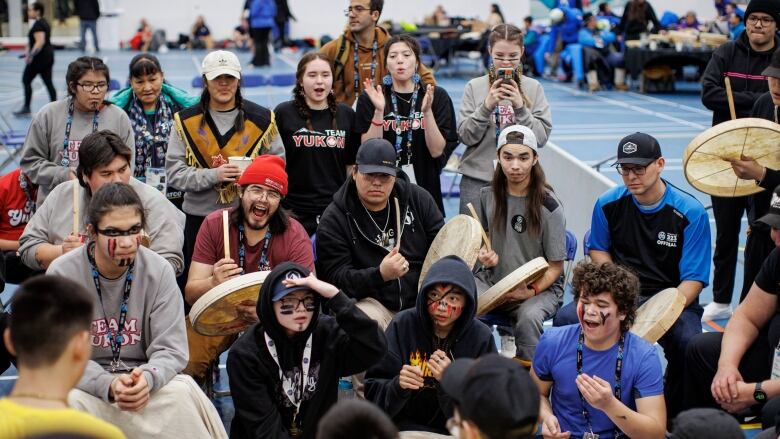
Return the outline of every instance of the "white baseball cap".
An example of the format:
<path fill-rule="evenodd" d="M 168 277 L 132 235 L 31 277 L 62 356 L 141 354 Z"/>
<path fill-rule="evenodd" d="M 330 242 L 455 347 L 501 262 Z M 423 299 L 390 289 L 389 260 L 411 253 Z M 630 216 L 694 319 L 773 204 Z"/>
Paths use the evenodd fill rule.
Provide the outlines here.
<path fill-rule="evenodd" d="M 537 153 L 538 153 L 538 146 L 536 136 L 530 128 L 522 125 L 511 125 L 501 130 L 497 143 L 497 150 L 508 144 L 521 144 L 527 146 Z M 517 133 L 523 136 L 519 141 L 515 140 L 508 140 L 507 138 L 510 133 Z"/>
<path fill-rule="evenodd" d="M 207 80 L 212 80 L 221 75 L 226 74 L 239 79 L 241 78 L 241 65 L 236 55 L 230 51 L 218 50 L 209 53 L 204 59 L 201 66 L 202 72 L 205 76 Z"/>

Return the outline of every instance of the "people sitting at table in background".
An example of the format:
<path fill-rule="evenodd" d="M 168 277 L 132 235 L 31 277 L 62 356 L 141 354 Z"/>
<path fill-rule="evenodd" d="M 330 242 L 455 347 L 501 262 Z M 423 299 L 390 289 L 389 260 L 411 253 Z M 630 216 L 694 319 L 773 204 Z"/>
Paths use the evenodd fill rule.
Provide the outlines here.
<path fill-rule="evenodd" d="M 567 81 L 570 77 L 571 67 L 561 62 L 561 52 L 570 44 L 578 43 L 578 33 L 582 24 L 582 14 L 581 10 L 563 5 L 550 10 L 550 19 L 552 26 L 550 32 L 549 44 L 545 52 L 544 57 L 547 64 L 544 71 L 546 77 L 550 77 L 554 75 L 560 81 Z"/>
<path fill-rule="evenodd" d="M 625 80 L 626 73 L 624 64 L 623 53 L 618 50 L 616 34 L 609 30 L 599 30 L 598 25 L 598 18 L 591 13 L 587 13 L 583 15 L 584 27 L 579 31 L 578 40 L 583 47 L 583 63 L 585 67 L 588 90 L 594 92 L 602 89 L 602 84 L 609 83 L 612 79 L 614 70 L 614 86 L 617 90 L 624 91 L 628 90 Z"/>
<path fill-rule="evenodd" d="M 451 21 L 447 14 L 442 5 L 438 5 L 434 11 L 431 15 L 425 18 L 425 24 L 429 25 L 445 27 L 450 25 Z"/>
<path fill-rule="evenodd" d="M 209 27 L 205 24 L 205 20 L 203 16 L 199 15 L 196 20 L 191 29 L 189 48 L 192 49 L 204 49 L 211 50 L 214 46 L 214 41 L 211 35 Z"/>
<path fill-rule="evenodd" d="M 598 10 L 597 15 L 599 19 L 605 19 L 609 22 L 610 28 L 614 29 L 619 23 L 622 18 L 613 12 L 609 3 L 607 2 L 603 2 L 598 5 Z"/>
<path fill-rule="evenodd" d="M 624 7 L 624 12 L 618 25 L 617 29 L 623 40 L 637 40 L 641 39 L 641 35 L 648 33 L 648 25 L 652 23 L 652 33 L 657 33 L 663 29 L 651 4 L 646 0 L 632 0 Z"/>
<path fill-rule="evenodd" d="M 680 19 L 678 26 L 678 30 L 690 30 L 688 29 L 699 31 L 701 25 L 697 18 L 695 11 L 688 11 L 684 17 Z"/>

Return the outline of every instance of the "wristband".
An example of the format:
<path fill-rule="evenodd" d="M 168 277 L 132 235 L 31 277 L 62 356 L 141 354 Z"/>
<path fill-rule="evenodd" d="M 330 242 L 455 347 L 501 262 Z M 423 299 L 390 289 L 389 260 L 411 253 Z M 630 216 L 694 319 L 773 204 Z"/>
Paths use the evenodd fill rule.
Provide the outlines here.
<path fill-rule="evenodd" d="M 539 293 L 538 287 L 534 284 L 533 283 L 529 285 L 529 288 L 533 290 L 534 292 L 534 296 L 538 295 Z"/>
<path fill-rule="evenodd" d="M 379 121 L 371 120 L 371 124 L 374 126 L 380 127 L 378 126 L 383 126 L 383 121 L 381 120 Z"/>

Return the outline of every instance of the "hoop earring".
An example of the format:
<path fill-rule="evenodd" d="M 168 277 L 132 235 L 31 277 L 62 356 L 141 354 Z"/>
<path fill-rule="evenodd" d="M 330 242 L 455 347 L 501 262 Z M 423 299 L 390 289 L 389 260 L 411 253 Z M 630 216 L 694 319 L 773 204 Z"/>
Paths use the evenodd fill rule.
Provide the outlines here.
<path fill-rule="evenodd" d="M 391 86 L 392 84 L 392 78 L 390 74 L 388 74 L 383 77 L 383 84 L 387 86 Z"/>

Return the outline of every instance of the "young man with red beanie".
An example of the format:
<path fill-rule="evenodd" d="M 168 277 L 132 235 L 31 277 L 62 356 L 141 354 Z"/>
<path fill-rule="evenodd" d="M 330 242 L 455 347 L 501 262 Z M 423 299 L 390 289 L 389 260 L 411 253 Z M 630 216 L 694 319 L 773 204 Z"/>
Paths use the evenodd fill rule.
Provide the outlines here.
<path fill-rule="evenodd" d="M 269 271 L 279 264 L 288 261 L 313 269 L 313 255 L 311 242 L 303 226 L 288 213 L 280 204 L 288 189 L 288 181 L 283 158 L 273 155 L 260 155 L 243 172 L 238 181 L 240 204 L 230 209 L 229 234 L 230 258 L 225 258 L 222 219 L 222 210 L 214 211 L 206 217 L 198 233 L 185 289 L 185 298 L 191 306 L 204 294 L 221 283 L 244 274 L 260 271 Z M 188 318 L 187 323 L 189 354 L 189 362 L 184 371 L 198 381 L 203 379 L 210 364 L 236 340 L 237 336 L 203 336 L 194 331 Z M 256 304 L 237 305 L 237 313 L 248 325 L 257 323 Z"/>

